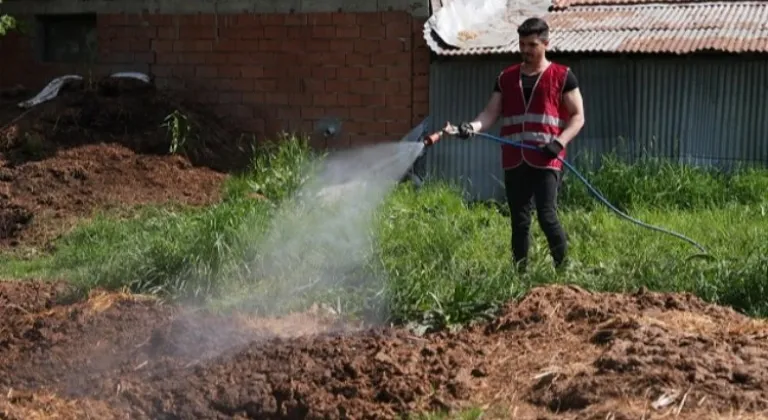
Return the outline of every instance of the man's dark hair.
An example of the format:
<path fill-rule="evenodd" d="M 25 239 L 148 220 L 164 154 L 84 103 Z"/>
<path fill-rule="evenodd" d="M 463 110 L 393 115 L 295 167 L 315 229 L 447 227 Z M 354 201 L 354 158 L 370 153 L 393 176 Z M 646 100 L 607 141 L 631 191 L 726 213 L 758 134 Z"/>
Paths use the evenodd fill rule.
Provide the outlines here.
<path fill-rule="evenodd" d="M 543 40 L 549 40 L 549 27 L 547 23 L 543 19 L 534 17 L 526 20 L 518 26 L 517 32 L 520 37 L 525 37 L 531 35 L 538 35 L 539 38 Z"/>

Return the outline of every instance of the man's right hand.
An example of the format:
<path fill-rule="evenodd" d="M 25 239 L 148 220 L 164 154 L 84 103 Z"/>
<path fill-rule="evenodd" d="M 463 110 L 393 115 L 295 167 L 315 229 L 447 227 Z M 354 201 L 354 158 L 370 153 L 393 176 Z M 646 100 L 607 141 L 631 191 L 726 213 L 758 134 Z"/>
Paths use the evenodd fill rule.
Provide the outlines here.
<path fill-rule="evenodd" d="M 467 139 L 474 135 L 474 129 L 470 123 L 468 122 L 462 122 L 458 128 L 458 131 L 457 136 L 462 139 Z"/>

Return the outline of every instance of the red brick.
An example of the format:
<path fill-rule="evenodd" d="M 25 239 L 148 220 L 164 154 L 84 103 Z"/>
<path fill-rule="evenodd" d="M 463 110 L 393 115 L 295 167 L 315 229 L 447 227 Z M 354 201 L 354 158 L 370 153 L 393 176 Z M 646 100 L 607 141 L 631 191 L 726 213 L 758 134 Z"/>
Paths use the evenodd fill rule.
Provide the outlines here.
<path fill-rule="evenodd" d="M 321 107 L 314 106 L 310 107 L 306 107 L 301 110 L 301 117 L 308 119 L 320 119 L 325 117 L 326 113 L 325 108 Z"/>
<path fill-rule="evenodd" d="M 370 118 L 369 121 L 365 121 L 361 126 L 362 130 L 360 133 L 364 137 L 370 137 L 385 134 L 386 130 L 386 123 L 381 121 L 376 121 L 372 118 Z"/>
<path fill-rule="evenodd" d="M 427 75 L 422 75 L 424 76 L 415 76 L 413 79 L 413 87 L 415 90 L 422 89 L 427 90 L 429 86 L 429 79 Z"/>
<path fill-rule="evenodd" d="M 185 25 L 179 27 L 178 33 L 179 39 L 190 40 L 210 40 L 214 39 L 216 34 L 216 30 L 214 26 L 202 25 Z"/>
<path fill-rule="evenodd" d="M 363 93 L 372 93 L 374 88 L 374 82 L 371 80 L 362 79 L 364 80 L 354 80 L 349 82 L 350 92 Z"/>
<path fill-rule="evenodd" d="M 146 52 L 151 50 L 151 41 L 147 39 L 148 40 L 144 40 L 134 39 L 130 40 L 129 47 L 129 51 L 134 52 Z"/>
<path fill-rule="evenodd" d="M 241 68 L 236 66 L 223 65 L 219 65 L 217 68 L 217 73 L 219 77 L 226 78 L 237 78 L 241 77 Z"/>
<path fill-rule="evenodd" d="M 398 53 L 383 53 L 372 56 L 371 61 L 372 65 L 403 66 L 410 66 L 412 61 L 412 55 L 406 52 L 402 52 Z"/>
<path fill-rule="evenodd" d="M 287 28 L 284 26 L 265 26 L 263 32 L 264 32 L 263 37 L 271 39 L 282 39 L 287 37 Z"/>
<path fill-rule="evenodd" d="M 336 25 L 357 25 L 357 19 L 356 14 L 352 13 L 344 12 L 337 12 L 332 14 L 332 23 Z"/>
<path fill-rule="evenodd" d="M 259 78 L 264 77 L 265 71 L 264 66 L 250 65 L 248 66 L 244 66 L 240 69 L 241 71 L 240 76 L 246 78 Z"/>
<path fill-rule="evenodd" d="M 198 66 L 195 73 L 197 78 L 214 78 L 218 77 L 218 71 L 217 67 L 211 66 Z"/>
<path fill-rule="evenodd" d="M 114 32 L 118 37 L 123 38 L 127 38 L 148 39 L 155 38 L 157 34 L 156 31 L 156 27 L 128 26 L 123 26 L 114 28 Z"/>
<path fill-rule="evenodd" d="M 177 64 L 179 61 L 180 55 L 175 53 L 157 53 L 154 61 L 158 64 Z"/>
<path fill-rule="evenodd" d="M 336 37 L 336 28 L 332 26 L 328 25 L 324 25 L 322 26 L 316 26 L 312 27 L 311 31 L 311 35 L 313 38 L 330 39 Z"/>
<path fill-rule="evenodd" d="M 349 39 L 330 39 L 329 42 L 330 50 L 332 51 L 348 53 L 354 52 L 355 40 Z"/>
<path fill-rule="evenodd" d="M 290 104 L 289 97 L 286 93 L 267 93 L 266 96 L 265 102 L 270 104 L 281 105 L 286 105 Z"/>
<path fill-rule="evenodd" d="M 371 63 L 371 56 L 369 55 L 356 53 L 346 54 L 345 64 L 348 66 L 369 66 Z"/>
<path fill-rule="evenodd" d="M 242 91 L 247 92 L 253 91 L 255 86 L 255 79 L 237 78 L 236 79 L 232 79 L 231 84 L 234 90 Z"/>
<path fill-rule="evenodd" d="M 190 66 L 172 66 L 171 69 L 171 76 L 184 79 L 191 79 L 195 77 L 195 68 Z"/>
<path fill-rule="evenodd" d="M 403 38 L 410 39 L 413 33 L 411 26 L 409 22 L 402 21 L 400 22 L 393 22 L 386 24 L 385 28 L 386 38 Z"/>
<path fill-rule="evenodd" d="M 287 39 L 299 39 L 310 38 L 309 34 L 311 31 L 310 27 L 304 26 L 288 26 L 287 29 Z"/>
<path fill-rule="evenodd" d="M 272 79 L 254 79 L 254 90 L 262 92 L 272 92 L 276 89 L 277 81 Z"/>
<path fill-rule="evenodd" d="M 242 53 L 260 51 L 259 42 L 258 40 L 238 40 L 236 44 L 237 44 L 237 52 Z"/>
<path fill-rule="evenodd" d="M 301 92 L 302 87 L 301 83 L 301 79 L 300 79 L 287 76 L 277 79 L 277 91 L 282 92 L 288 93 L 292 93 Z"/>
<path fill-rule="evenodd" d="M 311 77 L 316 78 L 322 80 L 336 78 L 336 77 L 343 78 L 339 73 L 340 70 L 335 67 L 313 67 L 311 70 Z"/>
<path fill-rule="evenodd" d="M 319 106 L 323 107 L 332 106 L 338 105 L 338 99 L 336 93 L 328 92 L 324 92 L 326 93 L 321 93 L 313 95 L 313 103 L 315 106 Z"/>
<path fill-rule="evenodd" d="M 390 122 L 386 122 L 385 134 L 394 136 L 401 137 L 407 134 L 412 128 L 411 119 L 400 121 Z"/>
<path fill-rule="evenodd" d="M 169 40 L 178 39 L 178 29 L 175 27 L 157 27 L 157 38 L 163 40 Z"/>
<path fill-rule="evenodd" d="M 238 41 L 234 39 L 221 38 L 214 42 L 213 47 L 214 51 L 229 52 L 234 52 L 238 51 Z"/>
<path fill-rule="evenodd" d="M 219 102 L 223 104 L 238 104 L 242 103 L 242 93 L 234 92 L 223 92 L 219 94 Z"/>
<path fill-rule="evenodd" d="M 409 107 L 397 108 L 381 107 L 383 108 L 376 108 L 374 113 L 376 120 L 393 121 L 411 121 L 411 113 Z"/>
<path fill-rule="evenodd" d="M 213 51 L 213 45 L 212 41 L 206 40 L 178 40 L 174 42 L 174 51 L 181 52 L 194 52 Z"/>
<path fill-rule="evenodd" d="M 244 92 L 243 95 L 243 103 L 250 104 L 264 104 L 266 96 L 263 92 Z"/>
<path fill-rule="evenodd" d="M 319 39 L 312 39 L 307 42 L 306 47 L 306 51 L 311 52 L 326 52 L 331 51 L 331 45 L 329 40 Z M 298 50 L 297 48 L 293 50 Z"/>
<path fill-rule="evenodd" d="M 326 108 L 327 115 L 339 118 L 345 119 L 349 118 L 350 112 L 348 108 L 340 106 L 336 106 L 334 107 L 330 107 Z"/>
<path fill-rule="evenodd" d="M 357 107 L 363 105 L 363 99 L 361 95 L 352 93 L 339 93 L 338 98 L 339 105 L 353 107 Z"/>
<path fill-rule="evenodd" d="M 401 107 L 407 107 L 411 106 L 412 100 L 411 95 L 407 94 L 390 94 L 385 96 L 386 106 L 388 107 L 392 107 L 396 108 Z"/>
<path fill-rule="evenodd" d="M 151 68 L 150 72 L 156 77 L 168 77 L 172 75 L 172 69 L 175 67 L 164 65 L 153 65 Z"/>
<path fill-rule="evenodd" d="M 338 38 L 351 38 L 356 39 L 361 37 L 362 32 L 360 26 L 354 26 L 340 25 L 335 28 L 335 36 Z"/>
<path fill-rule="evenodd" d="M 356 92 L 360 92 L 362 97 L 362 101 L 366 106 L 381 107 L 386 106 L 386 100 L 384 94 L 374 94 L 372 88 L 371 90 L 361 91 L 354 91 Z"/>
<path fill-rule="evenodd" d="M 133 64 L 155 64 L 155 54 L 152 52 L 137 52 L 133 54 Z"/>
<path fill-rule="evenodd" d="M 178 54 L 178 62 L 181 64 L 193 64 L 195 65 L 208 64 L 209 55 L 204 53 L 198 52 L 187 52 Z"/>
<path fill-rule="evenodd" d="M 152 40 L 151 45 L 151 49 L 156 52 L 164 53 L 173 51 L 173 41 L 165 40 Z"/>
<path fill-rule="evenodd" d="M 358 13 L 356 17 L 356 22 L 361 26 L 368 26 L 381 25 L 383 24 L 382 15 L 380 12 L 370 12 L 366 13 Z"/>
<path fill-rule="evenodd" d="M 382 25 L 371 25 L 367 26 L 360 26 L 360 37 L 370 39 L 382 39 L 386 37 L 386 28 Z"/>
<path fill-rule="evenodd" d="M 361 120 L 373 120 L 375 115 L 375 108 L 365 107 L 354 107 L 350 109 L 350 118 L 360 121 Z"/>
<path fill-rule="evenodd" d="M 385 67 L 364 67 L 360 69 L 361 74 L 359 78 L 367 80 L 381 80 L 386 78 L 387 76 Z"/>
<path fill-rule="evenodd" d="M 349 92 L 350 82 L 345 80 L 325 80 L 325 91 L 335 93 L 344 93 Z"/>
<path fill-rule="evenodd" d="M 360 53 L 367 54 L 375 53 L 379 51 L 379 43 L 377 40 L 359 39 L 354 41 L 354 52 Z"/>
<path fill-rule="evenodd" d="M 351 80 L 356 79 L 361 77 L 361 67 L 341 67 L 336 70 L 337 78 Z"/>
<path fill-rule="evenodd" d="M 409 51 L 410 47 L 407 41 L 403 41 L 398 39 L 387 39 L 379 41 L 379 51 L 383 53 L 394 53 L 398 52 Z"/>
<path fill-rule="evenodd" d="M 216 65 L 220 66 L 228 63 L 228 55 L 223 53 L 212 53 L 208 54 L 204 54 L 206 64 Z"/>

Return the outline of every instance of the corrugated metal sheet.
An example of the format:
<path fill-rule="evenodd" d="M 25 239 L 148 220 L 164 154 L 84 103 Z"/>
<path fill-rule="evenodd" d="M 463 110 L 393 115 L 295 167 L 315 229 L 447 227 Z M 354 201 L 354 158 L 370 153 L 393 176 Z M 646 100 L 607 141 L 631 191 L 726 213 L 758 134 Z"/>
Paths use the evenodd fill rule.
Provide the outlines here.
<path fill-rule="evenodd" d="M 712 0 L 552 0 L 552 7 L 555 9 L 562 9 L 577 6 L 604 5 L 622 5 L 641 4 L 664 3 L 669 4 L 692 3 L 712 3 Z M 719 0 L 719 2 L 743 2 L 746 0 Z M 760 2 L 765 0 L 750 0 L 756 2 Z"/>
<path fill-rule="evenodd" d="M 457 124 L 465 120 L 472 120 L 485 105 L 492 91 L 495 78 L 504 65 L 498 62 L 460 62 L 454 63 L 439 62 L 431 64 L 430 77 L 430 127 L 434 130 L 444 126 L 447 120 Z M 500 166 L 499 146 L 494 143 L 477 139 L 466 141 L 448 137 L 430 149 L 426 155 L 427 172 L 432 176 L 458 183 L 469 194 L 467 198 L 503 197 L 503 176 Z M 498 124 L 489 133 L 498 134 Z"/>
<path fill-rule="evenodd" d="M 728 52 L 768 52 L 768 2 L 742 2 L 723 3 L 665 4 L 577 7 L 550 13 L 545 17 L 552 27 L 550 51 L 561 52 L 686 53 L 709 50 Z M 433 30 L 433 19 L 424 25 L 424 36 L 431 49 L 441 55 L 469 55 L 519 52 L 516 39 L 496 47 L 453 47 L 445 44 Z M 510 22 L 507 31 L 516 35 L 516 23 Z M 474 40 L 479 44 L 483 40 Z M 475 39 L 483 34 L 476 34 Z"/>
<path fill-rule="evenodd" d="M 580 81 L 585 103 L 587 124 L 569 149 L 569 162 L 580 162 L 612 151 L 631 161 L 645 153 L 700 165 L 713 165 L 727 169 L 735 164 L 768 165 L 768 119 L 764 116 L 768 105 L 768 60 L 713 61 L 702 58 L 649 58 L 642 59 L 604 58 L 562 62 L 571 66 Z M 432 65 L 430 84 L 431 127 L 442 126 L 447 119 L 456 123 L 473 118 L 484 107 L 496 74 L 511 63 L 500 60 L 437 62 Z M 430 150 L 427 156 L 428 171 L 435 176 L 460 182 L 470 198 L 503 200 L 502 177 L 498 144 L 480 139 L 465 142 L 454 139 L 446 139 Z M 494 127 L 492 133 L 498 133 L 498 127 Z"/>

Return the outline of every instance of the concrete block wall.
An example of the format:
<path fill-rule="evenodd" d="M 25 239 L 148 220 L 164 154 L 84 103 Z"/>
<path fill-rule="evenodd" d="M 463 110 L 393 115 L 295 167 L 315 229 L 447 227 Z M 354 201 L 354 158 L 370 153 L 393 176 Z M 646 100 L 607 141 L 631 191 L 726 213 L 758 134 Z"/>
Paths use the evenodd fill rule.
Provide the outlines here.
<path fill-rule="evenodd" d="M 428 114 L 429 51 L 421 35 L 424 18 L 405 11 L 254 13 L 143 13 L 98 13 L 96 27 L 98 51 L 96 62 L 75 64 L 43 63 L 37 58 L 35 36 L 10 35 L 0 41 L 0 54 L 4 63 L 0 68 L 0 86 L 23 84 L 37 91 L 54 77 L 74 72 L 87 77 L 92 73 L 96 78 L 115 71 L 141 71 L 150 73 L 159 87 L 182 90 L 213 106 L 220 114 L 229 117 L 243 130 L 269 136 L 280 130 L 308 132 L 314 130 L 320 120 L 330 117 L 340 119 L 343 124 L 341 134 L 325 147 L 347 147 L 399 139 Z M 30 16 L 15 14 L 22 19 Z"/>

